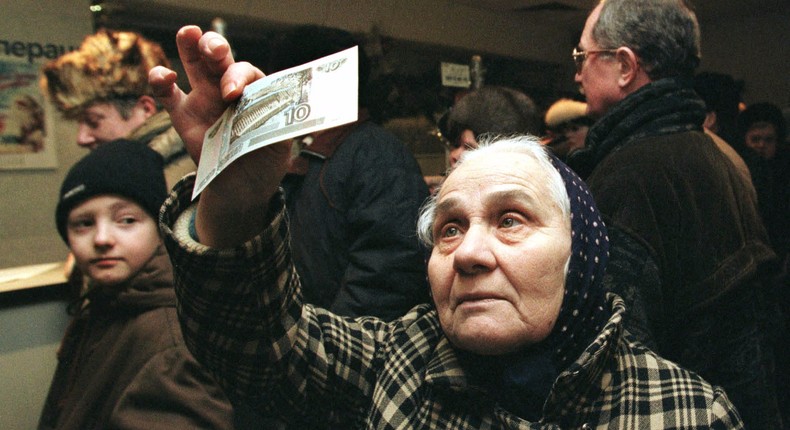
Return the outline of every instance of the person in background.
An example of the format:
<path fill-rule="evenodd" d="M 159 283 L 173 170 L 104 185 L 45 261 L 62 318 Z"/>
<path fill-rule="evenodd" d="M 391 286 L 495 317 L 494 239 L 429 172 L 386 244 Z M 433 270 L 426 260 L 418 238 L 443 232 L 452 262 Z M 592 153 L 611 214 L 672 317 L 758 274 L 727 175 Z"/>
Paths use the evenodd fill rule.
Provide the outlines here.
<path fill-rule="evenodd" d="M 593 120 L 586 114 L 587 108 L 586 103 L 568 99 L 559 99 L 551 105 L 545 114 L 544 121 L 546 136 L 543 142 L 561 159 L 565 161 L 570 153 L 584 147 L 586 137 L 589 127 L 593 124 Z"/>
<path fill-rule="evenodd" d="M 161 156 L 146 146 L 128 141 L 114 141 L 97 148 L 73 166 L 62 183 L 55 217 L 58 231 L 73 253 L 78 266 L 89 280 L 87 289 L 75 304 L 76 312 L 65 334 L 58 352 L 58 363 L 40 419 L 38 429 L 188 429 L 199 428 L 232 429 L 232 409 L 222 390 L 186 349 L 178 322 L 172 268 L 157 227 L 158 210 L 167 196 Z"/>
<path fill-rule="evenodd" d="M 790 149 L 786 143 L 787 127 L 781 111 L 777 106 L 770 103 L 757 103 L 747 107 L 737 118 L 738 147 L 751 171 L 757 191 L 759 207 L 773 246 L 788 269 L 788 253 L 790 249 Z"/>
<path fill-rule="evenodd" d="M 159 45 L 134 32 L 100 29 L 94 34 L 86 37 L 78 50 L 70 52 L 44 65 L 40 82 L 42 90 L 65 117 L 78 121 L 77 145 L 93 150 L 108 142 L 123 138 L 149 146 L 163 157 L 165 177 L 169 188 L 186 174 L 195 170 L 195 165 L 171 124 L 168 114 L 162 111 L 152 96 L 147 80 L 148 72 L 152 67 L 160 65 L 169 67 L 169 61 Z"/>
<path fill-rule="evenodd" d="M 787 128 L 783 114 L 779 107 L 771 103 L 764 102 L 750 105 L 737 116 L 737 128 L 738 138 L 744 146 L 766 160 L 774 159 L 778 156 L 786 154 L 788 150 L 786 146 Z"/>
<path fill-rule="evenodd" d="M 454 167 L 460 157 L 465 151 L 476 147 L 478 138 L 485 134 L 497 135 L 528 134 L 537 135 L 540 131 L 541 121 L 535 104 L 529 96 L 515 89 L 501 86 L 484 86 L 466 94 L 457 101 L 448 113 L 439 121 L 440 131 L 443 137 L 448 144 L 449 162 L 450 167 Z"/>
<path fill-rule="evenodd" d="M 785 334 L 790 326 L 790 152 L 787 141 L 787 128 L 785 119 L 780 109 L 772 103 L 763 102 L 750 105 L 737 117 L 737 126 L 739 149 L 751 171 L 757 193 L 760 212 L 765 223 L 772 246 L 779 256 L 782 269 L 777 285 L 780 306 L 785 312 L 785 327 L 779 329 Z M 779 393 L 785 423 L 790 423 L 790 352 L 790 338 L 786 335 L 781 337 L 782 345 L 776 349 L 781 352 L 777 362 Z"/>
<path fill-rule="evenodd" d="M 727 142 L 734 143 L 737 137 L 736 126 L 736 120 L 740 111 L 741 95 L 744 85 L 743 81 L 736 81 L 731 75 L 714 72 L 701 72 L 694 76 L 693 85 L 695 91 L 705 103 L 706 114 L 703 127 L 721 137 Z"/>
<path fill-rule="evenodd" d="M 694 76 L 694 90 L 702 99 L 705 104 L 706 115 L 703 124 L 704 130 L 713 140 L 722 152 L 731 160 L 738 170 L 748 181 L 752 182 L 750 171 L 744 160 L 733 147 L 738 142 L 737 138 L 736 121 L 739 111 L 743 82 L 737 82 L 729 75 L 711 72 L 702 72 Z"/>
<path fill-rule="evenodd" d="M 776 271 L 776 255 L 770 246 L 750 185 L 702 129 L 706 108 L 690 84 L 700 60 L 700 33 L 696 17 L 683 0 L 601 0 L 589 15 L 573 57 L 577 67 L 575 79 L 582 86 L 590 115 L 598 119 L 588 134 L 585 148 L 572 154 L 568 162 L 586 181 L 610 229 L 616 229 L 635 239 L 654 260 L 660 274 L 660 288 L 640 291 L 652 298 L 646 302 L 658 353 L 723 387 L 741 414 L 747 428 L 781 428 L 774 376 L 775 328 L 780 324 L 771 287 Z M 612 249 L 621 248 L 621 242 L 612 240 Z M 607 276 L 615 278 L 620 274 L 610 271 Z"/>

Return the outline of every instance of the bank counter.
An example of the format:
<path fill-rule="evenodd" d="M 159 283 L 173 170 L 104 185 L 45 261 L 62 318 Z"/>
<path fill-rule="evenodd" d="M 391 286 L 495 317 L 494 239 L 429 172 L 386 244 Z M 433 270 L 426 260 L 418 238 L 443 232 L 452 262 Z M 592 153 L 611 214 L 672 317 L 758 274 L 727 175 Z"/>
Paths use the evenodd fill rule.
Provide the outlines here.
<path fill-rule="evenodd" d="M 56 366 L 56 352 L 69 320 L 66 310 L 69 298 L 69 291 L 63 269 L 64 262 L 50 263 L 4 269 L 0 269 L 0 429 L 11 430 L 26 430 L 35 428 Z"/>

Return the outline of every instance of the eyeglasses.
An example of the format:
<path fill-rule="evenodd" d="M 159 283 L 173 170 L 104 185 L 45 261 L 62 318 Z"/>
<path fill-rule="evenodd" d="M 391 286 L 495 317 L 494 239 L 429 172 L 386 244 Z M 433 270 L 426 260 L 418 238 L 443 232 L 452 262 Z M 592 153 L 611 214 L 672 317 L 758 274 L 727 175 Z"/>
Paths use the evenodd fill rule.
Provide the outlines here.
<path fill-rule="evenodd" d="M 572 52 L 572 57 L 576 67 L 576 72 L 581 73 L 583 66 L 585 61 L 590 55 L 598 53 L 607 53 L 611 54 L 617 52 L 617 49 L 611 49 L 589 50 L 581 50 L 575 47 Z"/>

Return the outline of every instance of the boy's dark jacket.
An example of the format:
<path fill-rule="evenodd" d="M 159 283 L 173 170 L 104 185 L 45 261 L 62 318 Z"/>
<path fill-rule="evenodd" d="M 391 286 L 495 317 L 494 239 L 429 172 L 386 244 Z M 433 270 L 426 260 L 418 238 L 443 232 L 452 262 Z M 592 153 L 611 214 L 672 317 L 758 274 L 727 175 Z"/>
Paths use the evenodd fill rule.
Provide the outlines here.
<path fill-rule="evenodd" d="M 92 429 L 125 428 L 153 429 L 232 428 L 232 411 L 228 400 L 214 381 L 195 360 L 185 347 L 176 313 L 171 266 L 164 248 L 160 246 L 150 262 L 117 293 L 113 294 L 98 290 L 88 294 L 66 332 L 58 354 L 58 364 L 39 424 L 39 429 Z"/>

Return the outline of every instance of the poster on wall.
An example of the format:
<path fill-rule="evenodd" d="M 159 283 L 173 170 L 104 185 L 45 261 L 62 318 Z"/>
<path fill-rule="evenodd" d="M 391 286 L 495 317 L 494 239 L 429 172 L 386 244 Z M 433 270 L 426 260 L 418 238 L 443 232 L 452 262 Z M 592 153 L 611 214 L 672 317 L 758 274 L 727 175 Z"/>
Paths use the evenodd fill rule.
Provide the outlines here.
<path fill-rule="evenodd" d="M 0 170 L 21 169 L 52 169 L 57 167 L 56 147 L 47 131 L 52 130 L 50 104 L 45 102 L 38 85 L 40 63 L 6 57 L 0 59 Z"/>

